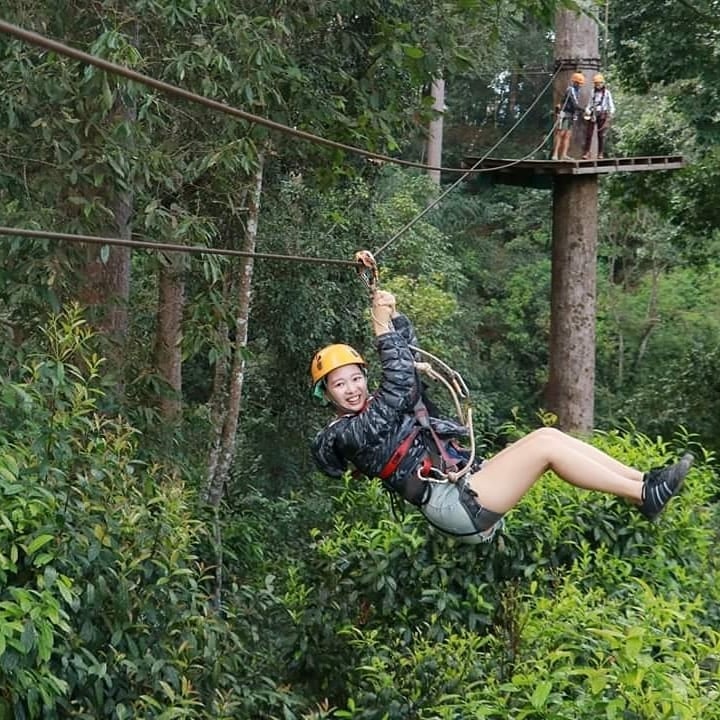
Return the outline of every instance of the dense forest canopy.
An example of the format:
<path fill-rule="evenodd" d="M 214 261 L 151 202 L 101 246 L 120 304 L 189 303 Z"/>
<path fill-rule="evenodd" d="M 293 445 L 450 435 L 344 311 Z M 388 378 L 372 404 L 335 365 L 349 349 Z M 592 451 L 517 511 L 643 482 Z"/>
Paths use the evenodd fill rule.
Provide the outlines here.
<path fill-rule="evenodd" d="M 229 116 L 0 33 L 0 226 L 241 251 L 233 255 L 164 252 L 0 234 L 0 718 L 251 718 L 379 720 L 485 718 L 720 718 L 720 587 L 717 556 L 717 453 L 720 448 L 720 221 L 717 201 L 720 107 L 717 2 L 524 0 L 236 2 L 229 0 L 99 0 L 93 3 L 7 0 L 1 20 L 279 124 L 381 155 L 422 164 L 433 111 L 429 88 L 436 77 L 445 79 L 443 166 L 459 167 L 466 156 L 523 157 L 551 133 L 554 26 L 558 12 L 587 12 L 599 22 L 603 69 L 618 109 L 609 136 L 609 156 L 683 154 L 688 164 L 680 172 L 617 174 L 600 181 L 595 444 L 630 464 L 650 468 L 689 446 L 698 458 L 683 494 L 657 525 L 642 524 L 624 504 L 569 489 L 550 474 L 510 516 L 501 541 L 480 549 L 456 544 L 425 526 L 412 512 L 396 520 L 381 487 L 369 481 L 324 479 L 313 467 L 307 445 L 329 412 L 310 397 L 308 367 L 313 351 L 331 341 L 349 342 L 373 357 L 366 290 L 350 265 L 263 259 L 253 253 L 351 260 L 356 250 L 380 248 L 380 280 L 414 321 L 424 347 L 460 370 L 473 395 L 478 447 L 490 455 L 529 429 L 555 421 L 544 406 L 550 318 L 551 199 L 547 190 L 461 183 L 426 214 L 422 211 L 458 178 L 443 172 L 440 190 L 422 170 L 377 161 Z M 535 156 L 550 157 L 549 142 Z"/>

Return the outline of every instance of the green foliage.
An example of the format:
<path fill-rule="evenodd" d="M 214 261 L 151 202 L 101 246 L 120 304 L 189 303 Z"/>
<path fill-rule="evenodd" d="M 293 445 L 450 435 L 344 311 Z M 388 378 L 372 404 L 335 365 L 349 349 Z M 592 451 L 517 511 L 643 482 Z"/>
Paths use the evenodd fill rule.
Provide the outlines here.
<path fill-rule="evenodd" d="M 477 404 L 483 406 L 484 429 L 488 438 L 497 431 L 497 426 L 518 409 L 523 416 L 533 416 L 537 408 L 546 377 L 549 312 L 550 267 L 549 262 L 550 227 L 546 194 L 539 192 L 519 192 L 514 189 L 494 189 L 483 196 L 471 195 L 450 196 L 434 220 L 449 237 L 453 256 L 459 261 L 465 280 L 458 294 L 458 312 L 455 326 L 461 334 L 458 357 L 462 358 L 463 373 Z"/>
<path fill-rule="evenodd" d="M 710 398 L 714 397 L 715 376 L 710 370 L 717 356 L 720 328 L 716 315 L 705 310 L 719 301 L 718 272 L 713 266 L 703 271 L 687 268 L 655 273 L 623 293 L 613 284 L 608 284 L 600 295 L 598 331 L 599 345 L 598 374 L 603 390 L 599 395 L 599 415 L 614 423 L 624 418 L 644 417 L 643 426 L 648 431 L 669 437 L 679 425 L 692 428 L 709 447 L 717 448 L 718 426 Z M 644 260 L 663 264 L 661 246 L 656 260 Z M 629 260 L 625 265 L 627 275 L 633 276 Z"/>
<path fill-rule="evenodd" d="M 261 678 L 270 660 L 248 654 L 257 623 L 265 623 L 279 610 L 271 583 L 250 593 L 232 582 L 222 602 L 230 603 L 222 614 L 209 590 L 213 576 L 194 550 L 209 537 L 203 525 L 192 517 L 191 497 L 179 479 L 159 465 L 136 460 L 137 434 L 121 419 L 99 413 L 98 361 L 89 348 L 92 337 L 77 308 L 55 318 L 46 331 L 47 347 L 11 378 L 3 378 L 1 388 L 0 483 L 4 500 L 0 520 L 0 585 L 2 696 L 16 718 L 63 717 L 168 717 L 237 717 L 236 712 L 262 713 L 263 703 L 294 703 L 292 697 Z M 250 695 L 245 684 L 252 677 L 263 688 Z"/>
<path fill-rule="evenodd" d="M 716 673 L 707 664 L 715 665 L 720 637 L 716 631 L 702 624 L 702 602 L 698 600 L 663 597 L 647 584 L 633 578 L 628 567 L 618 584 L 621 600 L 602 587 L 589 591 L 582 585 L 586 563 L 604 562 L 613 563 L 612 559 L 585 551 L 573 569 L 550 597 L 540 598 L 533 592 L 523 610 L 521 651 L 517 657 L 511 682 L 506 688 L 508 705 L 518 710 L 517 717 L 576 717 L 641 718 L 652 708 L 653 717 L 686 718 L 712 716 L 718 690 Z"/>
<path fill-rule="evenodd" d="M 285 600 L 295 623 L 293 680 L 306 686 L 314 697 L 330 697 L 338 718 L 380 719 L 483 717 L 641 718 L 649 706 L 658 717 L 712 717 L 719 690 L 720 635 L 715 628 L 719 596 L 715 589 L 719 567 L 711 549 L 716 539 L 714 512 L 707 507 L 715 479 L 700 449 L 695 448 L 699 458 L 681 498 L 672 504 L 658 525 L 649 525 L 636 511 L 608 496 L 585 493 L 546 475 L 510 515 L 503 535 L 490 546 L 464 546 L 440 536 L 414 513 L 401 523 L 383 519 L 388 504 L 379 486 L 347 480 L 337 499 L 333 528 L 314 531 L 314 549 L 291 575 Z M 633 432 L 597 435 L 596 444 L 625 462 L 644 467 L 661 464 L 676 453 L 671 445 Z M 692 439 L 678 438 L 678 446 L 686 447 Z"/>
<path fill-rule="evenodd" d="M 629 85 L 644 92 L 657 83 L 667 83 L 690 78 L 708 78 L 707 88 L 695 87 L 706 91 L 687 98 L 689 107 L 696 107 L 701 104 L 712 107 L 717 101 L 717 92 L 711 88 L 718 73 L 718 59 L 712 42 L 708 41 L 708 32 L 717 29 L 717 17 L 712 1 L 706 0 L 690 3 L 661 0 L 657 2 L 635 2 L 631 0 L 617 0 L 610 14 L 614 57 Z"/>
<path fill-rule="evenodd" d="M 617 92 L 618 113 L 612 127 L 612 155 L 630 157 L 684 155 L 688 161 L 692 161 L 697 152 L 696 130 L 686 115 L 682 111 L 684 94 L 677 84 L 671 87 L 661 86 L 651 89 L 651 94 L 643 97 Z M 610 196 L 620 208 L 644 211 L 648 208 L 660 212 L 663 216 L 672 215 L 679 227 L 683 225 L 682 216 L 672 211 L 673 204 L 685 194 L 682 189 L 684 172 L 652 173 L 626 175 L 619 174 L 608 177 L 607 188 Z"/>
<path fill-rule="evenodd" d="M 715 159 L 718 136 L 717 116 L 720 109 L 720 96 L 717 89 L 720 67 L 713 42 L 708 39 L 717 29 L 717 18 L 712 4 L 704 0 L 694 3 L 659 2 L 628 2 L 620 0 L 610 14 L 614 64 L 625 86 L 640 94 L 624 108 L 621 102 L 619 128 L 623 149 L 646 148 L 656 154 L 669 150 L 682 151 L 691 164 L 684 170 L 659 179 L 657 172 L 652 174 L 653 183 L 647 178 L 631 178 L 617 183 L 618 192 L 634 203 L 646 201 L 661 211 L 665 219 L 679 230 L 679 245 L 684 246 L 690 257 L 700 264 L 717 257 L 717 217 L 711 191 L 717 184 L 717 165 Z"/>
<path fill-rule="evenodd" d="M 3 442 L 0 448 L 0 488 L 3 498 L 0 537 L 2 552 L 0 556 L 0 621 L 2 628 L 0 639 L 0 666 L 3 675 L 2 690 L 6 699 L 0 706 L 8 714 L 13 704 L 22 700 L 26 702 L 31 713 L 37 714 L 42 706 L 51 706 L 56 698 L 67 692 L 68 684 L 58 673 L 48 670 L 49 662 L 59 643 L 56 639 L 70 630 L 67 607 L 77 598 L 71 580 L 54 566 L 57 539 L 47 531 L 58 509 L 55 496 L 38 484 L 28 485 L 21 476 L 26 460 Z M 27 578 L 28 582 L 17 584 L 12 581 L 18 576 Z"/>
<path fill-rule="evenodd" d="M 693 148 L 695 138 L 693 129 L 687 118 L 677 107 L 679 103 L 678 96 L 682 97 L 687 88 L 661 86 L 653 89 L 653 95 L 639 96 L 617 92 L 617 116 L 613 125 L 613 140 L 615 152 L 622 156 L 634 157 L 682 154 Z"/>
<path fill-rule="evenodd" d="M 720 237 L 717 230 L 720 224 L 716 206 L 712 199 L 712 190 L 717 180 L 716 174 L 718 151 L 716 145 L 699 152 L 694 161 L 678 178 L 678 185 L 671 199 L 671 218 L 674 224 L 685 230 L 684 245 L 689 258 L 701 266 L 716 259 L 720 254 Z"/>

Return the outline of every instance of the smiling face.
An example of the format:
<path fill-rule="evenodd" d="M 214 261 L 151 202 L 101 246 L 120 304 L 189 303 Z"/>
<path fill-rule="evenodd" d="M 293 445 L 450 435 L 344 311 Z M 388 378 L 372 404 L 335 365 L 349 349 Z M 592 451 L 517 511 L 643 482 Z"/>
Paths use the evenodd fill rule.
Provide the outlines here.
<path fill-rule="evenodd" d="M 348 412 L 358 413 L 363 409 L 368 398 L 367 381 L 365 373 L 359 365 L 345 365 L 334 370 L 327 375 L 326 384 L 326 394 L 328 398 L 338 409 Z"/>

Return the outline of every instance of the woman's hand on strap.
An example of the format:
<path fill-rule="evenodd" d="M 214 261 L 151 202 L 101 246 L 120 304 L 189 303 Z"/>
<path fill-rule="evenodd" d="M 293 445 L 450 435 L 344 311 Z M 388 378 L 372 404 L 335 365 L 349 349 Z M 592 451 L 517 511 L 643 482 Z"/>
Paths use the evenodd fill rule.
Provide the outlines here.
<path fill-rule="evenodd" d="M 392 318 L 397 314 L 395 296 L 388 291 L 377 290 L 373 293 L 371 311 L 374 331 L 377 336 L 393 330 L 391 322 Z"/>

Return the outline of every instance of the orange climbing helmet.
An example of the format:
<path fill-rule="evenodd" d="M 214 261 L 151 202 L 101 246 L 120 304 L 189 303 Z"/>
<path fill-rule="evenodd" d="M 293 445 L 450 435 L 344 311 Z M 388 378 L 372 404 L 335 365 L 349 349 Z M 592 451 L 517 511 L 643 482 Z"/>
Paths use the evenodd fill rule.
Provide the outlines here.
<path fill-rule="evenodd" d="M 357 364 L 366 369 L 367 365 L 363 358 L 355 349 L 348 345 L 344 344 L 331 344 L 316 352 L 312 360 L 310 369 L 313 387 L 313 395 L 322 397 L 323 388 L 322 390 L 321 382 L 329 373 L 338 368 L 348 365 Z"/>
<path fill-rule="evenodd" d="M 582 72 L 575 72 L 571 77 L 572 84 L 573 83 L 577 83 L 580 85 L 584 85 L 585 81 L 585 78 Z"/>
<path fill-rule="evenodd" d="M 596 84 L 604 84 L 605 80 L 603 75 L 599 73 L 598 73 L 594 75 L 593 79 L 593 83 Z"/>

